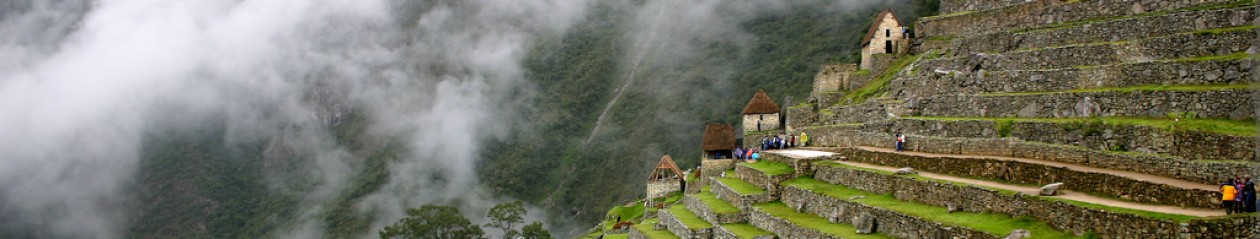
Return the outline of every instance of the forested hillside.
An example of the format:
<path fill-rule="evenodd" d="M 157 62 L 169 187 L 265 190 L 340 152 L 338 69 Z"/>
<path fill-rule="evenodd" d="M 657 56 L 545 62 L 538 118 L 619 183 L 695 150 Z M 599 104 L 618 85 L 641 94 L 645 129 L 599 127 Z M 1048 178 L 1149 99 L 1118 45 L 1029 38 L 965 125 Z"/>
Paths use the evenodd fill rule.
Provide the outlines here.
<path fill-rule="evenodd" d="M 678 42 L 657 42 L 645 52 L 636 52 L 632 30 L 636 13 L 625 9 L 642 9 L 603 3 L 597 6 L 563 38 L 538 44 L 525 61 L 538 88 L 537 108 L 529 109 L 528 121 L 506 140 L 495 142 L 483 154 L 485 158 L 479 172 L 495 192 L 504 193 L 550 209 L 550 216 L 571 230 L 582 230 L 597 222 L 607 207 L 643 196 L 644 180 L 661 154 L 670 154 L 683 168 L 698 165 L 700 140 L 705 122 L 737 123 L 740 110 L 756 90 L 764 89 L 780 103 L 786 97 L 802 99 L 809 94 L 814 74 L 823 63 L 857 62 L 858 45 L 874 15 L 879 9 L 892 8 L 903 22 L 911 22 L 918 17 L 931 14 L 939 4 L 935 1 L 904 0 L 872 4 L 841 5 L 831 1 L 804 1 L 772 11 L 757 12 L 733 25 L 739 33 L 728 32 L 716 37 L 683 39 L 663 37 Z M 608 120 L 589 143 L 583 144 L 607 102 L 615 96 L 616 87 L 634 70 L 638 71 L 627 91 L 609 113 Z M 637 69 L 632 68 L 635 54 L 647 54 Z"/>

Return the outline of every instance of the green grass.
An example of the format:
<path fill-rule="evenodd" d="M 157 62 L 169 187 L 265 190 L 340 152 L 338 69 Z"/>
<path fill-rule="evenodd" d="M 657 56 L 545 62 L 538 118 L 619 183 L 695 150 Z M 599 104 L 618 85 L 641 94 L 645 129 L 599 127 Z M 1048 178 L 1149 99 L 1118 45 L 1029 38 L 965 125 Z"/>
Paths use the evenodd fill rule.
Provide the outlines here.
<path fill-rule="evenodd" d="M 1068 124 L 1097 124 L 1120 125 L 1133 125 L 1146 126 L 1168 131 L 1182 130 L 1206 132 L 1237 136 L 1258 136 L 1256 121 L 1250 120 L 1202 119 L 1185 119 L 1147 118 L 1110 117 L 1088 118 L 1016 118 L 956 117 L 905 117 L 909 119 L 931 120 L 942 121 L 964 121 L 969 120 L 992 121 L 1029 122 Z"/>
<path fill-rule="evenodd" d="M 714 226 L 701 218 L 689 210 L 682 204 L 677 204 L 667 209 L 670 213 L 680 220 L 684 225 L 690 229 L 697 229 L 710 228 Z"/>
<path fill-rule="evenodd" d="M 800 178 L 784 182 L 784 186 L 795 187 L 828 196 L 894 211 L 904 214 L 944 224 L 966 227 L 1000 237 L 1005 235 L 1016 229 L 1025 229 L 1030 231 L 1034 238 L 1077 238 L 1072 233 L 1056 230 L 1047 224 L 1037 221 L 1030 217 L 1011 217 L 1007 215 L 991 213 L 948 212 L 948 208 L 898 200 L 890 194 L 876 194 L 839 185 L 830 184 L 812 179 Z M 864 196 L 865 198 L 853 200 L 847 200 L 853 196 Z"/>
<path fill-rule="evenodd" d="M 604 235 L 603 239 L 626 239 L 630 236 L 629 235 L 628 233 L 625 233 L 621 234 L 608 234 Z"/>
<path fill-rule="evenodd" d="M 609 211 L 607 215 L 610 217 L 615 217 L 620 216 L 622 221 L 631 221 L 637 219 L 643 215 L 645 211 L 642 203 L 635 203 L 635 206 L 626 207 L 620 206 L 615 207 Z"/>
<path fill-rule="evenodd" d="M 826 219 L 812 214 L 797 212 L 783 203 L 778 201 L 753 205 L 772 216 L 786 220 L 798 226 L 811 229 L 842 238 L 858 239 L 877 238 L 891 238 L 882 234 L 856 234 L 856 228 L 848 224 L 835 224 L 831 223 Z"/>
<path fill-rule="evenodd" d="M 702 192 L 698 194 L 694 194 L 693 196 L 700 200 L 707 206 L 715 213 L 723 214 L 728 213 L 739 213 L 740 209 L 730 203 L 716 197 L 716 195 L 711 192 L 709 186 L 705 186 Z"/>
<path fill-rule="evenodd" d="M 860 88 L 847 93 L 845 99 L 840 102 L 846 102 L 850 101 L 854 104 L 860 104 L 865 102 L 866 100 L 886 91 L 889 86 L 892 79 L 907 66 L 919 59 L 919 57 L 914 55 L 904 55 L 878 75 L 871 82 Z"/>
<path fill-rule="evenodd" d="M 1016 96 L 1039 95 L 1069 93 L 1091 93 L 1108 92 L 1121 93 L 1144 92 L 1173 91 L 1185 91 L 1189 92 L 1227 90 L 1244 90 L 1249 88 L 1249 84 L 1204 84 L 1202 85 L 1147 85 L 1120 87 L 1108 87 L 1086 88 L 1061 91 L 1023 92 L 993 93 L 983 93 L 977 95 L 984 96 Z"/>
<path fill-rule="evenodd" d="M 862 69 L 864 70 L 858 70 L 853 72 L 854 75 L 862 75 L 862 76 L 866 75 L 870 75 L 871 73 L 871 71 L 867 69 Z"/>
<path fill-rule="evenodd" d="M 1249 54 L 1245 52 L 1239 52 L 1231 54 L 1223 55 L 1214 55 L 1183 58 L 1168 60 L 1168 62 L 1172 62 L 1185 63 L 1192 62 L 1215 61 L 1229 61 L 1246 59 Z"/>
<path fill-rule="evenodd" d="M 654 218 L 643 221 L 642 223 L 634 225 L 632 228 L 642 233 L 648 237 L 654 239 L 679 239 L 679 237 L 666 230 L 653 230 L 653 225 L 659 222 L 659 218 Z"/>
<path fill-rule="evenodd" d="M 1254 25 L 1248 25 L 1246 26 L 1228 27 L 1224 28 L 1206 29 L 1193 32 L 1193 34 L 1204 35 L 1214 35 L 1233 32 L 1250 31 L 1258 28 Z"/>
<path fill-rule="evenodd" d="M 789 174 L 795 173 L 794 168 L 793 168 L 785 163 L 779 162 L 773 162 L 765 160 L 761 160 L 754 163 L 740 163 L 740 164 L 756 170 L 761 172 L 766 175 L 771 176 Z"/>
<path fill-rule="evenodd" d="M 755 195 L 762 194 L 766 192 L 765 190 L 757 186 L 737 178 L 718 178 L 717 180 L 723 184 L 731 188 L 732 190 L 741 195 Z"/>
<path fill-rule="evenodd" d="M 740 238 L 749 239 L 759 236 L 769 235 L 773 235 L 773 233 L 769 232 L 745 223 L 737 223 L 733 224 L 723 224 L 720 226 L 731 232 Z"/>

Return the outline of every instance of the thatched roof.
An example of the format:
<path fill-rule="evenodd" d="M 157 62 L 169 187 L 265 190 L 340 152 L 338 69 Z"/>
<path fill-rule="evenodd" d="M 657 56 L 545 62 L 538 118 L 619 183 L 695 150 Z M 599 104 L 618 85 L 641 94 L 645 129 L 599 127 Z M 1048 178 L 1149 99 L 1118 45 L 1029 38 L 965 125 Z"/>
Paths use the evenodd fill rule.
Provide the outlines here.
<path fill-rule="evenodd" d="M 753 114 L 765 114 L 780 113 L 780 108 L 763 90 L 758 90 L 758 91 L 749 102 L 744 109 L 742 114 L 746 115 Z"/>
<path fill-rule="evenodd" d="M 735 144 L 736 142 L 734 129 L 732 125 L 724 123 L 711 123 L 705 126 L 705 133 L 702 142 L 703 151 L 731 150 L 735 148 Z"/>
<path fill-rule="evenodd" d="M 886 16 L 892 17 L 897 27 L 904 26 L 890 9 L 885 9 L 876 15 L 873 22 L 863 40 L 861 46 L 867 46 L 876 34 L 878 33 L 880 24 Z"/>
<path fill-rule="evenodd" d="M 678 167 L 669 155 L 664 155 L 658 164 L 654 169 L 648 180 L 651 181 L 656 181 L 661 180 L 670 179 L 675 176 L 680 180 L 685 176 Z"/>

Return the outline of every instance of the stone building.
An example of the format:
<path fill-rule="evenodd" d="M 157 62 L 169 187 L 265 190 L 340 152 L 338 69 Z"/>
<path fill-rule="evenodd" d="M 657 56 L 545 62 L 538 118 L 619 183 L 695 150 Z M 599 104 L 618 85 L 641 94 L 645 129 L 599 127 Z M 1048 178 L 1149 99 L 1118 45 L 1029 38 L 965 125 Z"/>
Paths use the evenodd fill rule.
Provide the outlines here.
<path fill-rule="evenodd" d="M 683 186 L 685 176 L 669 155 L 664 155 L 647 180 L 647 198 L 651 199 L 665 196 L 671 193 L 681 191 Z"/>
<path fill-rule="evenodd" d="M 897 18 L 891 10 L 884 10 L 877 15 L 864 38 L 861 44 L 862 49 L 861 53 L 862 57 L 860 65 L 861 69 L 876 72 L 880 71 L 878 61 L 885 60 L 890 60 L 894 57 L 887 57 L 905 53 L 909 48 L 909 33 L 906 28 Z"/>
<path fill-rule="evenodd" d="M 702 140 L 702 150 L 704 151 L 705 159 L 728 159 L 733 157 L 733 153 L 736 143 L 735 134 L 732 125 L 724 123 L 711 123 L 706 125 L 704 137 Z"/>
<path fill-rule="evenodd" d="M 748 103 L 742 112 L 743 116 L 742 124 L 745 132 L 775 130 L 779 129 L 780 125 L 780 108 L 764 91 L 759 90 Z"/>

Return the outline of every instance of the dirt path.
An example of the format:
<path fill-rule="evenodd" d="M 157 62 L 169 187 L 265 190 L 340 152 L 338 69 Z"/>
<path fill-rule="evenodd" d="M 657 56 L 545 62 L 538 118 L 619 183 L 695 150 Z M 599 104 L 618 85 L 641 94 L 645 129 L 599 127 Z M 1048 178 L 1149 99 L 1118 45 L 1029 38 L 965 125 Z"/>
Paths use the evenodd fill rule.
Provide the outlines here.
<path fill-rule="evenodd" d="M 1188 208 L 1165 205 L 1144 204 L 1095 196 L 1068 190 L 1060 190 L 1060 195 L 1054 197 L 1058 198 L 1121 208 L 1164 213 L 1203 217 L 1218 216 L 1225 216 L 1225 211 L 1201 208 Z M 1006 190 L 1014 191 L 1036 196 L 1039 191 L 1038 187 L 1010 184 L 952 176 L 920 171 L 919 175 L 924 177 Z M 796 158 L 810 158 L 837 155 L 831 152 L 801 149 L 790 149 L 788 150 L 778 150 L 766 151 L 766 153 L 776 154 Z M 899 168 L 847 161 L 835 161 L 852 166 L 891 172 L 895 171 Z M 973 158 L 993 158 L 1001 160 L 1011 160 L 1015 158 L 987 157 L 977 157 L 909 152 L 899 152 L 910 155 L 933 157 Z M 859 147 L 866 150 L 885 152 L 896 152 L 888 149 L 869 147 Z M 1071 168 L 1083 166 L 1049 162 L 1054 164 L 1045 164 L 1057 166 L 1061 165 Z M 1115 170 L 1097 169 L 1104 171 L 1113 171 Z M 1149 177 L 1156 177 L 1158 176 L 1145 175 Z"/>
<path fill-rule="evenodd" d="M 871 151 L 902 154 L 915 156 L 945 158 L 974 159 L 991 159 L 1038 164 L 1056 167 L 1063 167 L 1074 171 L 1100 173 L 1130 178 L 1133 179 L 1189 189 L 1196 189 L 1212 191 L 1216 191 L 1217 187 L 1210 185 L 1162 176 L 1146 174 L 1128 171 L 1100 168 L 1074 164 L 1034 159 L 1009 157 L 995 156 L 984 156 L 962 155 L 943 154 L 914 152 L 897 152 L 893 149 L 863 146 L 859 146 L 854 148 Z"/>

